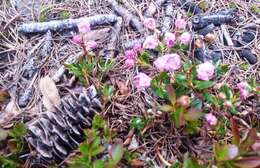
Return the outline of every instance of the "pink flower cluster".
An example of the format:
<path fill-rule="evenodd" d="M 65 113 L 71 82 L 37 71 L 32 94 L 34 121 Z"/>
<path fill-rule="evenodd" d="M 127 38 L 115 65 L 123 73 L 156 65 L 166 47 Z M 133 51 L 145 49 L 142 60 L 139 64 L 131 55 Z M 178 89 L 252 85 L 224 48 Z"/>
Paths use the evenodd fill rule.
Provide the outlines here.
<path fill-rule="evenodd" d="M 150 87 L 150 86 L 152 79 L 147 75 L 143 73 L 139 73 L 134 77 L 133 84 L 138 88 L 136 89 L 140 90 Z"/>
<path fill-rule="evenodd" d="M 144 26 L 150 30 L 155 30 L 156 28 L 156 23 L 155 19 L 151 18 L 145 18 L 144 21 Z"/>
<path fill-rule="evenodd" d="M 94 41 L 90 41 L 84 42 L 84 34 L 90 32 L 91 30 L 90 24 L 88 23 L 83 22 L 85 23 L 80 23 L 78 24 L 78 28 L 80 35 L 77 35 L 73 36 L 72 41 L 76 44 L 81 45 L 85 45 L 83 46 L 87 49 L 85 50 L 95 50 L 93 49 L 97 48 L 97 43 Z"/>
<path fill-rule="evenodd" d="M 181 60 L 179 55 L 177 54 L 167 54 L 165 55 L 160 57 L 155 60 L 154 63 L 155 67 L 161 72 L 167 70 L 165 71 L 174 72 L 176 70 L 178 70 L 181 66 Z"/>
<path fill-rule="evenodd" d="M 146 49 L 154 49 L 159 45 L 159 41 L 157 37 L 153 35 L 149 36 L 147 36 L 143 44 L 143 48 Z"/>
<path fill-rule="evenodd" d="M 208 123 L 210 126 L 214 126 L 217 125 L 217 121 L 218 121 L 216 117 L 216 116 L 211 113 L 209 113 L 205 115 L 205 118 Z"/>
<path fill-rule="evenodd" d="M 199 64 L 197 67 L 197 75 L 198 79 L 202 80 L 207 81 L 213 78 L 214 76 L 215 67 L 212 63 L 208 62 L 204 62 L 206 63 Z"/>
<path fill-rule="evenodd" d="M 142 47 L 140 43 L 139 45 L 138 43 L 134 45 L 133 49 L 125 51 L 125 58 L 126 56 L 125 64 L 127 68 L 131 68 L 135 65 L 136 61 L 137 58 L 139 53 L 142 51 Z"/>
<path fill-rule="evenodd" d="M 240 92 L 240 99 L 243 100 L 247 99 L 249 95 L 251 90 L 251 86 L 246 82 L 239 82 L 241 83 L 237 84 L 237 86 Z"/>
<path fill-rule="evenodd" d="M 184 20 L 186 19 L 176 19 L 175 23 L 175 27 L 178 29 L 185 29 L 185 28 L 187 24 L 188 23 Z"/>

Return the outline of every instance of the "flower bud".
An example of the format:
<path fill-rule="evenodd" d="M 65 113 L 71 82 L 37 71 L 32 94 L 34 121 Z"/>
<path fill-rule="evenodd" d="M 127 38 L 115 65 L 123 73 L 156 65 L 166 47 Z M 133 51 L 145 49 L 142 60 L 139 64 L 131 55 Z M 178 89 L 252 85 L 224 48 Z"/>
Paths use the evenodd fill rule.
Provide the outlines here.
<path fill-rule="evenodd" d="M 195 40 L 195 47 L 198 48 L 202 48 L 204 44 L 203 40 L 199 38 Z"/>
<path fill-rule="evenodd" d="M 225 101 L 224 104 L 224 106 L 228 108 L 232 108 L 233 105 L 232 105 L 231 101 Z"/>
<path fill-rule="evenodd" d="M 205 41 L 211 43 L 213 43 L 215 41 L 216 37 L 213 33 L 208 33 L 205 37 Z"/>
<path fill-rule="evenodd" d="M 218 95 L 218 96 L 221 100 L 225 100 L 226 99 L 226 95 L 224 93 L 220 92 Z"/>
<path fill-rule="evenodd" d="M 188 106 L 189 108 L 190 102 L 190 97 L 185 95 L 181 96 L 179 99 L 178 97 L 177 103 L 183 107 L 187 108 Z"/>

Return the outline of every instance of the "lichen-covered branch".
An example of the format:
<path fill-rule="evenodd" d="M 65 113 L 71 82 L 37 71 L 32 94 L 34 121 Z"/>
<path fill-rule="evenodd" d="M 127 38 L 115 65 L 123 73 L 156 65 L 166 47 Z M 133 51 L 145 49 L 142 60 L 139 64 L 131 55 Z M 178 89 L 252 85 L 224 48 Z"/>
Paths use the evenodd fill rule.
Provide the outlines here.
<path fill-rule="evenodd" d="M 114 0 L 111 0 L 109 1 L 111 9 L 118 15 L 122 17 L 123 17 L 125 22 L 128 21 L 132 28 L 133 28 L 139 32 L 143 32 L 144 28 L 142 23 L 139 19 L 138 17 L 133 14 L 128 10 L 121 5 L 119 4 Z"/>
<path fill-rule="evenodd" d="M 162 32 L 164 33 L 171 30 L 172 26 L 173 12 L 174 10 L 173 5 L 173 1 L 171 0 L 167 0 L 166 4 L 164 5 L 166 6 L 165 9 L 165 15 L 161 29 Z"/>
<path fill-rule="evenodd" d="M 112 30 L 111 37 L 109 41 L 106 49 L 104 54 L 105 58 L 111 58 L 115 57 L 118 53 L 117 46 L 118 39 L 120 35 L 120 33 L 122 26 L 122 18 L 118 17 L 117 22 L 114 26 Z"/>
<path fill-rule="evenodd" d="M 136 39 L 129 41 L 127 41 L 127 42 L 123 44 L 125 49 L 132 49 L 133 48 L 135 44 L 142 44 L 143 43 L 145 39 L 143 38 L 138 38 L 140 39 Z"/>
<path fill-rule="evenodd" d="M 92 27 L 102 26 L 106 25 L 110 25 L 116 22 L 117 20 L 117 16 L 115 15 L 110 14 L 108 15 L 100 15 L 102 14 L 88 17 L 84 17 L 76 19 L 56 20 L 51 21 L 47 22 L 37 23 L 39 22 L 27 23 L 23 24 L 19 27 L 18 31 L 21 33 L 25 34 L 36 33 L 45 33 L 49 30 L 55 32 L 57 32 L 68 29 L 77 29 L 77 24 L 81 23 L 82 22 L 88 22 L 91 26 Z"/>

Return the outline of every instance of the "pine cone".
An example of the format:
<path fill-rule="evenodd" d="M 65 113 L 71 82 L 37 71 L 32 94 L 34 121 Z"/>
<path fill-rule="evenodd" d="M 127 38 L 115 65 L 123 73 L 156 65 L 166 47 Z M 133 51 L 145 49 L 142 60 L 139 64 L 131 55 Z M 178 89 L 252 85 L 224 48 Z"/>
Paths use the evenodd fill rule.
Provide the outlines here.
<path fill-rule="evenodd" d="M 32 157 L 32 165 L 46 165 L 54 163 L 59 163 L 65 159 L 73 150 L 77 149 L 80 143 L 84 140 L 84 136 L 83 129 L 91 127 L 91 123 L 93 118 L 95 114 L 101 111 L 102 107 L 101 103 L 98 96 L 97 91 L 93 85 L 78 95 L 63 98 L 62 101 L 61 106 L 57 108 L 55 112 L 45 112 L 35 119 L 31 121 L 27 124 L 28 128 L 28 133 L 26 139 L 29 144 L 35 151 Z"/>

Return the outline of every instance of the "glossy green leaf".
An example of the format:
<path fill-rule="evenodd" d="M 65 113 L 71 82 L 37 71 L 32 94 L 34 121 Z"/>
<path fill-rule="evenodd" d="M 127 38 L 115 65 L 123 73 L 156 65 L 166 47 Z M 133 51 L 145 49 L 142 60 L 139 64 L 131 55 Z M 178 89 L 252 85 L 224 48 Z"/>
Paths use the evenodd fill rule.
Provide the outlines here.
<path fill-rule="evenodd" d="M 175 78 L 177 84 L 180 85 L 187 87 L 188 86 L 188 82 L 185 74 L 183 73 L 176 73 Z"/>
<path fill-rule="evenodd" d="M 193 158 L 189 158 L 184 160 L 183 168 L 204 168 L 204 166 L 199 165 L 197 161 Z"/>
<path fill-rule="evenodd" d="M 132 119 L 130 124 L 131 128 L 134 128 L 140 131 L 140 130 L 144 129 L 145 125 L 145 122 L 140 118 L 134 118 Z"/>
<path fill-rule="evenodd" d="M 103 129 L 104 128 L 106 124 L 104 119 L 101 117 L 103 116 L 101 116 L 97 114 L 96 114 L 93 119 L 92 122 L 92 128 L 97 129 Z"/>
<path fill-rule="evenodd" d="M 227 100 L 231 100 L 233 97 L 233 93 L 229 86 L 225 84 L 226 85 L 223 85 L 220 89 L 220 91 L 224 93 L 226 97 Z"/>
<path fill-rule="evenodd" d="M 232 144 L 231 146 L 231 144 L 223 145 L 215 144 L 215 148 L 214 150 L 216 158 L 219 161 L 223 161 L 232 160 L 238 156 L 239 152 L 239 150 L 237 146 Z"/>
<path fill-rule="evenodd" d="M 216 106 L 219 106 L 220 102 L 219 102 L 217 97 L 212 94 L 208 93 L 210 92 L 206 92 L 204 93 L 203 94 L 204 98 L 206 101 L 207 102 Z"/>
<path fill-rule="evenodd" d="M 215 83 L 212 81 L 203 81 L 195 80 L 194 84 L 196 85 L 194 87 L 199 90 L 202 90 L 207 89 L 213 87 Z"/>
<path fill-rule="evenodd" d="M 179 128 L 181 123 L 181 117 L 184 111 L 184 108 L 180 107 L 178 108 L 173 112 L 171 112 L 171 119 L 172 119 L 174 123 L 176 128 Z"/>
<path fill-rule="evenodd" d="M 216 72 L 217 70 L 217 75 L 224 75 L 228 72 L 229 68 L 229 65 L 227 64 L 221 64 L 218 66 L 217 67 Z"/>
<path fill-rule="evenodd" d="M 105 162 L 102 160 L 95 160 L 93 163 L 93 168 L 104 168 L 105 166 Z"/>
<path fill-rule="evenodd" d="M 192 67 L 193 65 L 191 60 L 186 61 L 183 65 L 184 72 L 185 71 L 189 71 Z"/>
<path fill-rule="evenodd" d="M 201 99 L 194 99 L 191 103 L 191 107 L 199 109 L 202 109 L 203 105 L 203 103 Z"/>

